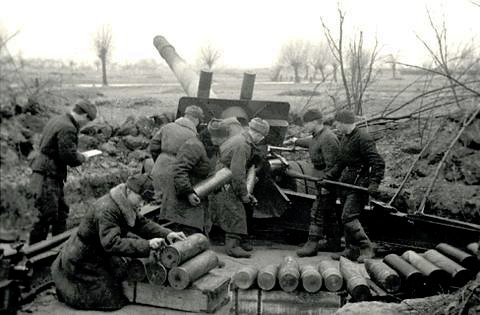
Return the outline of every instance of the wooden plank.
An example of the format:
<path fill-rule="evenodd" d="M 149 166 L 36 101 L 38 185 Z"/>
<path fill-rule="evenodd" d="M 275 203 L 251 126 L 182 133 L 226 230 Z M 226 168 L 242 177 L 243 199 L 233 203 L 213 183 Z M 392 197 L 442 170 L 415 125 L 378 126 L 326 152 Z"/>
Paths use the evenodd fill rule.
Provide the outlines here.
<path fill-rule="evenodd" d="M 276 315 L 289 314 L 315 315 L 334 314 L 341 306 L 342 303 L 340 294 L 325 291 L 321 291 L 313 294 L 301 291 L 296 291 L 289 293 L 282 291 L 261 291 L 261 300 L 260 315 Z"/>
<path fill-rule="evenodd" d="M 260 301 L 260 297 L 261 291 L 257 289 L 244 290 L 236 288 L 234 291 L 232 310 L 234 315 L 255 315 L 259 314 Z"/>
<path fill-rule="evenodd" d="M 171 287 L 154 285 L 147 283 L 128 283 L 124 282 L 124 291 L 128 299 L 132 302 L 139 304 L 172 309 L 190 312 L 205 312 L 210 313 L 214 312 L 223 305 L 228 302 L 229 298 L 228 286 L 230 282 L 230 278 L 225 276 L 220 276 L 209 273 L 196 281 L 192 284 L 191 288 L 184 290 L 177 290 Z"/>

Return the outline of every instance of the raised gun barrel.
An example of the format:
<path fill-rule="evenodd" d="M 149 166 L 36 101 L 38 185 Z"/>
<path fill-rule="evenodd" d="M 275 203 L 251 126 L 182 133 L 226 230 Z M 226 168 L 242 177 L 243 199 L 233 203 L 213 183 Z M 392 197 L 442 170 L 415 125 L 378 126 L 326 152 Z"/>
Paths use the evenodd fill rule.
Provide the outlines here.
<path fill-rule="evenodd" d="M 153 39 L 153 43 L 156 48 L 161 56 L 167 63 L 188 96 L 195 97 L 197 96 L 199 85 L 199 76 L 187 63 L 187 62 L 178 55 L 175 49 L 163 36 L 158 35 Z M 216 97 L 215 93 L 211 89 L 209 95 L 214 98 Z"/>

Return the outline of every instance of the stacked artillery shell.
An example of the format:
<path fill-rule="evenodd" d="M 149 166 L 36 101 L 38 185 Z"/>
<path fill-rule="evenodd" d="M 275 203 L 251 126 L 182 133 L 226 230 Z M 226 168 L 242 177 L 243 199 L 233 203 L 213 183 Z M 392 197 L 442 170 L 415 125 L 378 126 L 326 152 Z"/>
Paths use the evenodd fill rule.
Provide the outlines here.
<path fill-rule="evenodd" d="M 290 256 L 286 256 L 280 265 L 278 275 L 279 284 L 283 291 L 287 292 L 291 292 L 295 290 L 299 284 L 300 274 L 298 262 L 294 258 Z"/>
<path fill-rule="evenodd" d="M 318 269 L 324 281 L 326 289 L 331 292 L 337 292 L 342 288 L 343 284 L 343 278 L 339 268 L 338 262 L 331 260 L 324 260 L 319 263 Z"/>
<path fill-rule="evenodd" d="M 168 279 L 170 286 L 176 289 L 181 290 L 186 288 L 189 284 L 198 279 L 205 274 L 211 270 L 218 266 L 219 262 L 217 255 L 211 250 L 207 250 L 202 253 L 192 258 L 181 265 L 176 267 L 172 268 L 168 274 Z"/>
<path fill-rule="evenodd" d="M 152 257 L 148 258 L 145 258 L 140 260 L 144 263 L 146 274 L 146 276 L 150 284 L 161 285 L 165 284 L 167 277 L 167 269 L 157 260 Z"/>
<path fill-rule="evenodd" d="M 128 265 L 127 281 L 132 282 L 142 282 L 146 277 L 146 272 L 144 263 L 139 259 L 131 259 Z"/>
<path fill-rule="evenodd" d="M 257 277 L 258 271 L 257 267 L 251 266 L 245 266 L 236 272 L 233 277 L 233 281 L 236 285 L 238 287 L 241 289 L 249 289 L 255 281 Z"/>
<path fill-rule="evenodd" d="M 302 283 L 303 288 L 308 292 L 310 293 L 314 293 L 320 290 L 320 289 L 322 285 L 322 277 L 316 267 L 311 265 L 305 265 L 300 267 L 300 271 Z"/>
<path fill-rule="evenodd" d="M 467 245 L 467 249 L 473 253 L 473 254 L 479 256 L 480 258 L 480 243 L 475 242 Z"/>
<path fill-rule="evenodd" d="M 401 281 L 399 276 L 397 272 L 381 261 L 370 259 L 366 259 L 365 262 L 365 266 L 370 277 L 385 290 L 390 293 L 395 293 L 400 289 L 401 285 Z"/>
<path fill-rule="evenodd" d="M 402 257 L 416 268 L 425 275 L 430 283 L 437 283 L 441 285 L 446 285 L 448 282 L 450 277 L 448 273 L 444 270 L 438 267 L 426 259 L 415 252 L 410 250 L 403 253 Z"/>
<path fill-rule="evenodd" d="M 259 287 L 263 290 L 268 291 L 274 288 L 275 285 L 279 267 L 275 264 L 265 266 L 258 271 L 257 279 L 257 283 Z"/>
<path fill-rule="evenodd" d="M 353 300 L 358 301 L 365 301 L 371 298 L 371 293 L 367 281 L 359 272 L 356 264 L 344 257 L 340 257 L 340 270 L 345 280 L 347 285 L 347 289 Z"/>
<path fill-rule="evenodd" d="M 477 270 L 478 266 L 478 259 L 474 256 L 463 251 L 448 244 L 444 243 L 441 243 L 436 246 L 436 248 L 438 251 L 446 256 L 462 265 L 464 267 L 471 270 Z"/>
<path fill-rule="evenodd" d="M 468 282 L 471 277 L 471 273 L 465 268 L 458 264 L 454 261 L 440 253 L 436 250 L 432 249 L 424 252 L 424 257 L 435 265 L 439 267 L 448 272 L 451 276 L 451 282 L 453 285 L 462 286 Z"/>
<path fill-rule="evenodd" d="M 163 265 L 167 268 L 171 268 L 179 265 L 183 262 L 193 257 L 203 251 L 209 248 L 209 243 L 208 239 L 205 235 L 198 233 L 188 236 L 186 240 L 177 242 L 163 249 L 160 255 L 160 259 Z"/>
<path fill-rule="evenodd" d="M 410 290 L 415 290 L 420 288 L 424 286 L 425 281 L 425 277 L 420 271 L 410 264 L 404 259 L 396 254 L 390 254 L 384 257 L 384 262 L 398 272 L 402 278 L 406 288 Z"/>

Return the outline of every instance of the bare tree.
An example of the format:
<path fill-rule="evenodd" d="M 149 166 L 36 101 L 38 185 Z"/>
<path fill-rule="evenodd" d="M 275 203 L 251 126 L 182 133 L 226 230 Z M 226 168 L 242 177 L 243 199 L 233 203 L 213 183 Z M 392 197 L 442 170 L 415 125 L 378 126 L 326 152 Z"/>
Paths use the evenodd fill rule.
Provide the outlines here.
<path fill-rule="evenodd" d="M 335 60 L 338 64 L 340 68 L 340 73 L 345 93 L 347 107 L 354 110 L 357 115 L 361 115 L 363 111 L 363 97 L 366 91 L 371 84 L 376 74 L 374 70 L 375 64 L 379 56 L 379 51 L 378 42 L 376 39 L 372 48 L 368 50 L 364 45 L 364 36 L 362 30 L 357 34 L 349 46 L 349 51 L 345 53 L 344 40 L 344 29 L 345 13 L 338 7 L 339 22 L 338 37 L 334 38 L 330 29 L 327 27 L 322 18 L 321 19 L 322 26 L 331 52 Z"/>
<path fill-rule="evenodd" d="M 209 43 L 204 46 L 200 48 L 199 57 L 199 61 L 202 66 L 207 66 L 208 70 L 212 70 L 214 65 L 219 61 L 223 54 L 221 50 L 217 48 L 213 45 L 213 44 Z"/>
<path fill-rule="evenodd" d="M 387 56 L 387 65 L 388 63 L 392 72 L 392 78 L 395 79 L 397 78 L 397 71 L 398 55 L 393 53 Z"/>
<path fill-rule="evenodd" d="M 435 24 L 428 9 L 427 10 L 427 16 L 431 27 L 434 33 L 436 42 L 435 41 L 436 47 L 430 45 L 417 34 L 417 37 L 429 53 L 433 60 L 434 70 L 432 73 L 438 72 L 447 79 L 451 89 L 452 94 L 458 107 L 461 108 L 461 101 L 457 94 L 456 87 L 463 77 L 479 63 L 480 57 L 476 54 L 474 42 L 466 45 L 459 45 L 457 51 L 452 54 L 447 37 L 447 27 L 444 19 L 440 26 Z"/>
<path fill-rule="evenodd" d="M 110 57 L 113 44 L 112 40 L 113 36 L 111 26 L 107 25 L 102 25 L 104 26 L 100 27 L 94 37 L 94 45 L 97 55 L 100 60 L 102 67 L 102 83 L 104 86 L 108 86 L 107 77 L 107 72 L 106 67 L 109 57 Z"/>
<path fill-rule="evenodd" d="M 294 74 L 294 80 L 297 84 L 301 81 L 299 72 L 300 72 L 301 67 L 307 64 L 310 46 L 308 42 L 303 40 L 290 40 L 282 46 L 279 59 L 281 64 L 287 65 L 293 68 Z"/>
<path fill-rule="evenodd" d="M 322 82 L 326 81 L 326 68 L 332 61 L 332 56 L 328 47 L 328 45 L 323 42 L 321 42 L 313 46 L 311 54 L 310 53 L 311 58 L 311 62 L 314 68 L 313 80 L 316 80 L 316 76 L 317 72 L 320 72 Z"/>

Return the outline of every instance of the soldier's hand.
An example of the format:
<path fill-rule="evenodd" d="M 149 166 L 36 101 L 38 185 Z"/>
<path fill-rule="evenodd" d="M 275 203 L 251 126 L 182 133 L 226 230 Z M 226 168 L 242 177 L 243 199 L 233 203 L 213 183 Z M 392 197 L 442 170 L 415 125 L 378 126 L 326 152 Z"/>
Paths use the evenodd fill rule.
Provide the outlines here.
<path fill-rule="evenodd" d="M 151 249 L 158 249 L 162 247 L 167 245 L 165 239 L 161 238 L 154 238 L 149 240 L 149 245 Z"/>
<path fill-rule="evenodd" d="M 199 197 L 196 193 L 192 193 L 188 195 L 188 199 L 191 205 L 193 206 L 197 206 L 199 205 L 201 201 Z"/>
<path fill-rule="evenodd" d="M 293 145 L 293 147 L 298 139 L 297 137 L 292 137 L 283 142 L 284 147 L 285 146 L 289 146 Z"/>
<path fill-rule="evenodd" d="M 378 196 L 379 192 L 379 184 L 377 183 L 370 183 L 368 187 L 368 193 L 373 197 L 374 197 Z"/>
<path fill-rule="evenodd" d="M 186 240 L 187 237 L 186 236 L 184 233 L 185 232 L 171 232 L 167 235 L 167 239 L 169 243 L 173 243 L 176 241 L 181 241 Z"/>
<path fill-rule="evenodd" d="M 242 204 L 243 203 L 249 203 L 250 201 L 250 197 L 249 197 L 250 195 L 248 194 L 241 197 Z"/>

